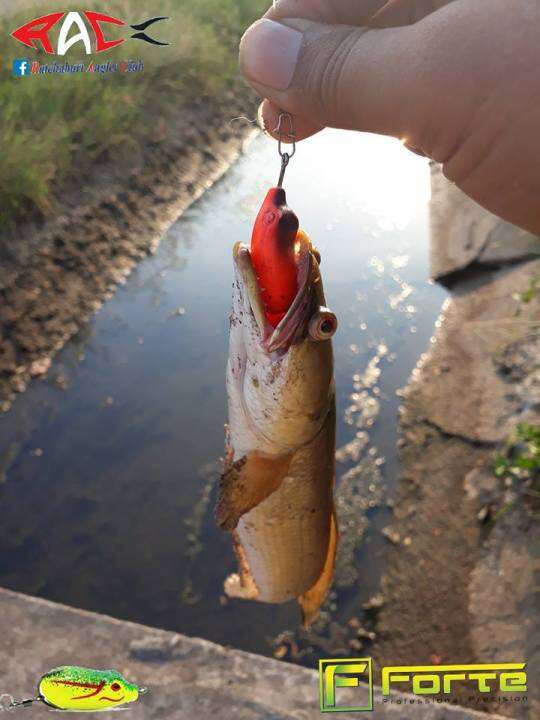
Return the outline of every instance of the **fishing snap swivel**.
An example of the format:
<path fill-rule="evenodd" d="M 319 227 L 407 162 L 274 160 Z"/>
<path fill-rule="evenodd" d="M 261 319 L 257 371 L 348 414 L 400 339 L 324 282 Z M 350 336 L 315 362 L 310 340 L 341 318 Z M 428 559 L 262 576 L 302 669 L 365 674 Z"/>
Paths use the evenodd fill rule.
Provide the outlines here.
<path fill-rule="evenodd" d="M 42 697 L 37 697 L 20 700 L 15 699 L 12 695 L 6 694 L 0 694 L 0 713 L 2 710 L 6 711 L 13 710 L 20 707 L 27 707 L 33 704 L 38 702 L 42 702 Z"/>
<path fill-rule="evenodd" d="M 42 700 L 39 696 L 35 698 L 31 698 L 22 700 L 13 700 L 11 704 L 12 709 L 13 708 L 20 707 L 27 707 L 35 703 L 42 702 Z"/>
<path fill-rule="evenodd" d="M 296 151 L 296 136 L 294 126 L 294 120 L 292 115 L 288 112 L 282 111 L 279 116 L 277 125 L 274 131 L 278 136 L 278 152 L 281 158 L 281 169 L 277 187 L 282 187 L 285 174 L 288 165 L 291 159 L 294 155 Z M 283 141 L 288 141 L 292 146 L 292 152 L 283 151 Z M 288 122 L 288 132 L 283 129 L 286 122 Z"/>
<path fill-rule="evenodd" d="M 282 187 L 286 169 L 291 159 L 294 155 L 296 151 L 296 135 L 294 125 L 294 118 L 289 112 L 282 111 L 279 116 L 277 125 L 273 132 L 278 135 L 278 150 L 281 160 L 281 169 L 277 187 Z M 244 116 L 240 116 L 230 119 L 229 124 L 240 121 L 254 125 L 258 124 L 257 121 Z M 283 143 L 285 142 L 292 144 L 292 150 L 289 152 L 283 150 Z M 288 123 L 288 132 L 284 128 L 285 123 Z"/>

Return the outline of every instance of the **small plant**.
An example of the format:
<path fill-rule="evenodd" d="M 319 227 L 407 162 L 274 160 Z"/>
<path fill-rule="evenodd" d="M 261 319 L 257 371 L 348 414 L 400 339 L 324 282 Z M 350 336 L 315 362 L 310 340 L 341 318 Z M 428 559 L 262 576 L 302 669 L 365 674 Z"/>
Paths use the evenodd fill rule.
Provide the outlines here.
<path fill-rule="evenodd" d="M 517 315 L 521 314 L 522 306 L 530 304 L 540 293 L 540 272 L 530 279 L 528 287 L 523 291 L 513 295 L 513 299 L 519 302 L 520 304 L 517 309 L 515 314 Z"/>
<path fill-rule="evenodd" d="M 529 286 L 521 295 L 520 298 L 521 302 L 527 304 L 531 302 L 536 296 L 540 291 L 540 273 L 531 279 Z"/>
<path fill-rule="evenodd" d="M 495 458 L 494 469 L 496 476 L 504 480 L 507 486 L 512 488 L 521 494 L 535 500 L 540 499 L 540 426 L 527 423 L 520 423 L 517 427 L 515 432 L 506 442 L 504 447 Z M 507 510 L 509 506 L 505 506 L 502 511 Z M 539 518 L 538 514 L 534 514 L 535 518 Z"/>
<path fill-rule="evenodd" d="M 517 427 L 515 433 L 508 439 L 502 452 L 497 455 L 495 463 L 495 473 L 498 477 L 519 480 L 524 480 L 532 478 L 540 482 L 540 426 L 533 425 L 526 423 L 520 423 Z"/>

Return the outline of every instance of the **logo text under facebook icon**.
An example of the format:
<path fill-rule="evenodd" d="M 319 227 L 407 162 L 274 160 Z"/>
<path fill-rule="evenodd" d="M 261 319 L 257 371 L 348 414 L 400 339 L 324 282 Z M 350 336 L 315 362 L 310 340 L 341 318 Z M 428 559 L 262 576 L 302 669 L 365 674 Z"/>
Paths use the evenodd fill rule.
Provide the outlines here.
<path fill-rule="evenodd" d="M 30 62 L 26 59 L 14 59 L 12 67 L 13 71 L 13 75 L 20 77 L 26 76 L 30 74 Z"/>

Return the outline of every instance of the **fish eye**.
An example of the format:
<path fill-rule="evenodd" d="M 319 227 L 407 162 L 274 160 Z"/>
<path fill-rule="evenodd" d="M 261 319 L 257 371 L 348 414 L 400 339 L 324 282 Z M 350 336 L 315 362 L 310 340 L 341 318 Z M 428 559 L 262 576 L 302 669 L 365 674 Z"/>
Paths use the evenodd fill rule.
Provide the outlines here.
<path fill-rule="evenodd" d="M 320 328 L 322 333 L 324 334 L 328 334 L 333 332 L 334 328 L 334 323 L 329 320 L 325 320 L 321 325 Z"/>
<path fill-rule="evenodd" d="M 120 683 L 116 682 L 113 682 L 110 687 L 112 691 L 116 692 L 120 690 L 121 688 L 121 687 Z"/>
<path fill-rule="evenodd" d="M 338 326 L 338 322 L 335 314 L 328 309 L 321 307 L 314 315 L 311 320 L 309 326 L 309 334 L 312 340 L 316 341 L 329 340 L 335 333 Z"/>

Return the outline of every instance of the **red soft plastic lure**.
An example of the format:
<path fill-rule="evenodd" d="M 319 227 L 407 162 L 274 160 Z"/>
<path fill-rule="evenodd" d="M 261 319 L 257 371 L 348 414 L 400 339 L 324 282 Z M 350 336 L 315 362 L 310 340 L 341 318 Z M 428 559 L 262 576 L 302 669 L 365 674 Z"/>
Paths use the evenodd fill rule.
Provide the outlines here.
<path fill-rule="evenodd" d="M 297 216 L 287 205 L 285 190 L 279 186 L 269 190 L 255 222 L 251 243 L 251 253 L 253 265 L 257 276 L 267 319 L 272 327 L 276 327 L 283 318 L 294 300 L 298 291 L 297 280 L 297 267 L 295 245 L 299 224 Z"/>

